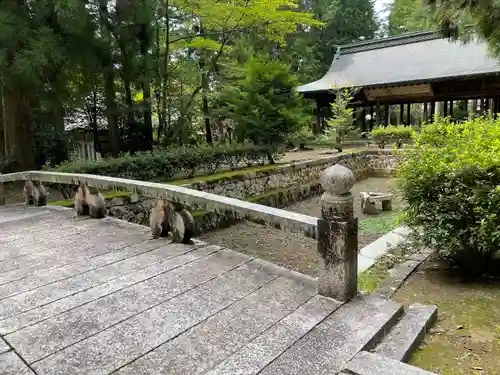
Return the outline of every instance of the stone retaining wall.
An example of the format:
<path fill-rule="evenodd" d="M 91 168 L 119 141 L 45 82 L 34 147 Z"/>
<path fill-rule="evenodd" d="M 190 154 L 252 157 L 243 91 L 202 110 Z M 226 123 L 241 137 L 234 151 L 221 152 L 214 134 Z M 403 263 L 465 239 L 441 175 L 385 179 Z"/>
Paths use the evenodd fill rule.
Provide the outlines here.
<path fill-rule="evenodd" d="M 318 195 L 322 193 L 319 181 L 320 172 L 337 162 L 352 169 L 358 180 L 374 176 L 390 176 L 394 171 L 398 157 L 391 150 L 370 150 L 349 154 L 337 155 L 321 159 L 297 163 L 280 167 L 274 170 L 262 172 L 251 172 L 243 176 L 231 177 L 208 183 L 202 182 L 184 186 L 220 195 L 224 195 L 278 208 L 283 208 L 295 203 Z M 110 216 L 139 224 L 149 225 L 149 211 L 154 200 L 147 198 L 130 197 L 113 198 L 107 201 Z M 189 207 L 195 220 L 197 234 L 233 225 L 237 220 L 230 212 L 218 213 L 200 210 L 196 207 Z"/>
<path fill-rule="evenodd" d="M 240 176 L 230 177 L 223 177 L 215 181 L 182 185 L 194 189 L 211 193 L 245 200 L 250 196 L 257 196 L 269 191 L 280 189 L 295 189 L 301 186 L 319 184 L 320 173 L 329 166 L 339 163 L 346 166 L 352 170 L 358 180 L 362 179 L 368 176 L 388 175 L 392 174 L 396 165 L 397 157 L 392 150 L 369 150 L 339 155 L 281 166 L 269 171 L 253 172 Z"/>

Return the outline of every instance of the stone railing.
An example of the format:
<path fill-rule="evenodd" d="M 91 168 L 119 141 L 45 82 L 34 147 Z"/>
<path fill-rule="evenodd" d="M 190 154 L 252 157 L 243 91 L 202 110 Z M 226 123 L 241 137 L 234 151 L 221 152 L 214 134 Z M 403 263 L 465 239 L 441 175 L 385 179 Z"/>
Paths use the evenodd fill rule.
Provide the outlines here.
<path fill-rule="evenodd" d="M 322 197 L 322 217 L 318 218 L 310 216 L 192 189 L 180 186 L 85 174 L 71 174 L 58 172 L 30 171 L 0 175 L 0 204 L 5 204 L 4 193 L 4 183 L 27 180 L 56 184 L 75 185 L 83 183 L 100 190 L 126 190 L 141 196 L 156 198 L 161 197 L 179 206 L 202 207 L 206 210 L 218 212 L 232 212 L 237 219 L 246 219 L 275 227 L 287 232 L 293 232 L 317 239 L 321 265 L 318 280 L 319 293 L 343 301 L 349 300 L 357 294 L 357 230 L 358 226 L 357 219 L 353 217 L 353 198 L 350 191 L 355 181 L 355 177 L 351 170 L 337 163 L 321 173 L 320 181 L 325 192 Z"/>

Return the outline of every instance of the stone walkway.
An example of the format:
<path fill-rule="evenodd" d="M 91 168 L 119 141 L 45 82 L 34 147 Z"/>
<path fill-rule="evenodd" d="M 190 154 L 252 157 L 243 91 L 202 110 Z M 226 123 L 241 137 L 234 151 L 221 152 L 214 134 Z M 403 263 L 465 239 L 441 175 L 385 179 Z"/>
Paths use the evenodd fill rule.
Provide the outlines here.
<path fill-rule="evenodd" d="M 336 301 L 317 295 L 315 282 L 306 277 L 236 252 L 196 241 L 191 245 L 170 244 L 166 239 L 151 240 L 148 228 L 112 219 L 95 220 L 76 218 L 71 210 L 10 205 L 0 207 L 0 375 L 106 375 L 170 374 L 251 375 L 338 374 L 358 352 L 371 348 L 402 314 L 402 305 L 375 297 L 360 296 L 343 306 Z"/>

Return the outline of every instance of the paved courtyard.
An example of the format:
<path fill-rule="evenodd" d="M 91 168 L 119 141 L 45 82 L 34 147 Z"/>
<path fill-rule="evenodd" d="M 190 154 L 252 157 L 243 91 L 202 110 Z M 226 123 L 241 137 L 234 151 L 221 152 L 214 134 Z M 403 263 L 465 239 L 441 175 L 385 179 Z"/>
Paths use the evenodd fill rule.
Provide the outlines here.
<path fill-rule="evenodd" d="M 193 374 L 227 375 L 234 374 L 292 375 L 297 374 L 337 374 L 361 351 L 373 345 L 395 322 L 402 311 L 402 305 L 374 297 L 360 296 L 343 306 L 337 301 L 318 295 L 314 280 L 242 254 L 196 241 L 190 245 L 172 244 L 167 239 L 151 240 L 148 228 L 109 218 L 98 220 L 76 218 L 72 210 L 11 205 L 0 208 L 0 375 Z"/>

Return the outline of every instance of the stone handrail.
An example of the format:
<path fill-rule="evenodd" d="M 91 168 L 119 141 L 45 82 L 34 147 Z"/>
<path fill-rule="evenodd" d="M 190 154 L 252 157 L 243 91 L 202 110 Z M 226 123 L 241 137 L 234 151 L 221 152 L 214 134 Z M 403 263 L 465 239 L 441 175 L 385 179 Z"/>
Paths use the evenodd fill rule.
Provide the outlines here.
<path fill-rule="evenodd" d="M 0 183 L 29 180 L 53 183 L 76 185 L 83 182 L 89 186 L 104 190 L 116 188 L 138 193 L 143 196 L 155 198 L 160 196 L 170 201 L 189 206 L 194 205 L 204 207 L 207 211 L 220 212 L 232 211 L 238 219 L 247 219 L 274 226 L 284 231 L 303 234 L 308 237 L 315 238 L 318 218 L 258 204 L 196 190 L 180 186 L 97 175 L 42 171 L 27 171 L 15 173 L 0 175 Z"/>
<path fill-rule="evenodd" d="M 310 216 L 188 188 L 181 186 L 87 174 L 75 174 L 45 171 L 29 171 L 0 175 L 0 204 L 5 204 L 3 183 L 28 180 L 59 184 L 76 185 L 83 183 L 100 190 L 117 189 L 127 190 L 148 197 L 160 197 L 183 206 L 201 206 L 210 211 L 221 212 L 232 212 L 236 218 L 247 219 L 276 227 L 284 231 L 298 233 L 317 239 L 317 249 L 320 256 L 320 263 L 318 279 L 318 293 L 346 302 L 357 294 L 357 271 L 358 223 L 353 214 L 353 197 L 350 191 L 355 181 L 355 177 L 351 170 L 339 164 L 335 164 L 322 172 L 320 182 L 325 191 L 321 199 L 322 218 Z"/>

